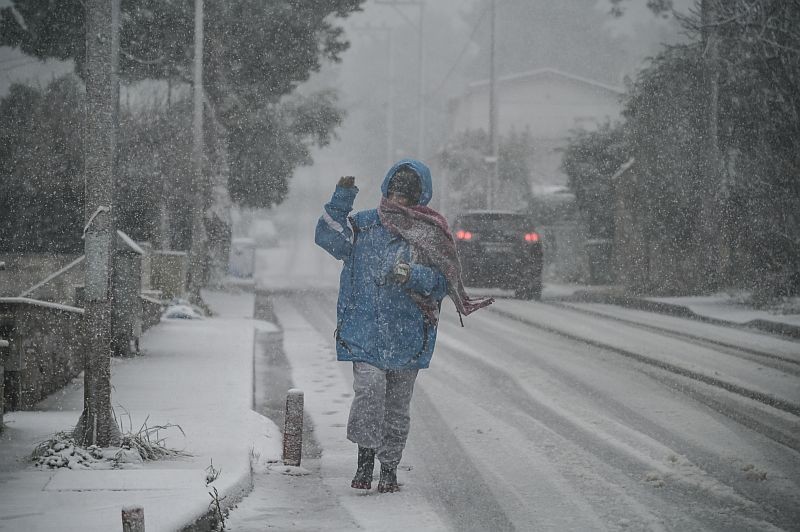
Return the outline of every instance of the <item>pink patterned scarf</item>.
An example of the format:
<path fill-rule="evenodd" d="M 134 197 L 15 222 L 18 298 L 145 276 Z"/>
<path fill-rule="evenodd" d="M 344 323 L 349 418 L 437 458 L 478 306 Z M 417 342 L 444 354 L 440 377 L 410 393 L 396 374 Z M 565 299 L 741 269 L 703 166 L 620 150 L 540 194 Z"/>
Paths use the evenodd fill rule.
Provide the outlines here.
<path fill-rule="evenodd" d="M 494 298 L 472 298 L 467 295 L 462 280 L 460 264 L 454 239 L 443 216 L 429 207 L 420 205 L 405 207 L 382 197 L 378 212 L 382 225 L 392 233 L 402 237 L 418 253 L 421 263 L 437 268 L 444 274 L 448 285 L 448 293 L 460 314 L 467 315 L 494 302 Z M 435 326 L 438 322 L 438 305 L 433 299 L 414 292 L 409 292 L 412 297 L 428 319 Z"/>

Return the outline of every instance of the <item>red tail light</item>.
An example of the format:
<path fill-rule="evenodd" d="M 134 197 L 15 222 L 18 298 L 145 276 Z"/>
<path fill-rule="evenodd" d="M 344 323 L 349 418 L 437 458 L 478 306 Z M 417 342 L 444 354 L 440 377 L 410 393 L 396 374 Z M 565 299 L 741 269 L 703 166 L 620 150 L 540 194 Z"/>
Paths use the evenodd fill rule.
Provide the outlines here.
<path fill-rule="evenodd" d="M 530 243 L 534 243 L 539 242 L 540 238 L 539 234 L 535 232 L 531 232 L 524 235 L 525 241 Z"/>
<path fill-rule="evenodd" d="M 455 235 L 458 240 L 471 240 L 473 236 L 471 232 L 462 230 L 458 230 Z"/>

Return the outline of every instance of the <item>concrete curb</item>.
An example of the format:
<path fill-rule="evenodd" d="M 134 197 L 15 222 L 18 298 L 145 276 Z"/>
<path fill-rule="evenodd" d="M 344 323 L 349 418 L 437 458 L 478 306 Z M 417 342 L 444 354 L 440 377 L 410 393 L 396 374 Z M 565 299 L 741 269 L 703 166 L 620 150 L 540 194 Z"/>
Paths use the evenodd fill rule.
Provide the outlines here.
<path fill-rule="evenodd" d="M 800 326 L 796 326 L 784 323 L 757 319 L 746 323 L 745 326 L 759 329 L 768 332 L 791 337 L 796 339 L 800 339 Z"/>
<path fill-rule="evenodd" d="M 687 318 L 712 324 L 737 328 L 751 328 L 800 340 L 800 327 L 776 321 L 758 319 L 743 323 L 724 320 L 698 314 L 686 306 L 650 300 L 644 298 L 593 291 L 577 291 L 571 296 L 567 296 L 559 299 L 566 302 L 593 303 L 603 303 L 673 316 Z"/>
<path fill-rule="evenodd" d="M 253 472 L 251 466 L 249 474 L 245 475 L 223 492 L 219 494 L 221 502 L 221 509 L 226 514 L 240 503 L 252 490 L 254 485 L 253 478 Z M 220 521 L 217 514 L 216 509 L 211 507 L 211 498 L 209 495 L 209 506 L 207 511 L 198 517 L 191 523 L 178 530 L 181 532 L 214 532 L 220 529 Z M 214 486 L 208 486 L 209 493 Z"/>

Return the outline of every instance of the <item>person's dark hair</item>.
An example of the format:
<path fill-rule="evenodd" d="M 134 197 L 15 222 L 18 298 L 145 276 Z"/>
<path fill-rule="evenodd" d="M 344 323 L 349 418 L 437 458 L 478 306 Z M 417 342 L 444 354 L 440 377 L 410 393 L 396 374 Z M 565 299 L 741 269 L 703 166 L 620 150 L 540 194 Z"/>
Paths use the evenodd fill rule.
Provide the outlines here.
<path fill-rule="evenodd" d="M 397 170 L 389 182 L 388 189 L 389 194 L 394 193 L 402 195 L 410 199 L 414 204 L 418 204 L 422 193 L 421 180 L 418 174 L 411 168 L 404 166 Z"/>

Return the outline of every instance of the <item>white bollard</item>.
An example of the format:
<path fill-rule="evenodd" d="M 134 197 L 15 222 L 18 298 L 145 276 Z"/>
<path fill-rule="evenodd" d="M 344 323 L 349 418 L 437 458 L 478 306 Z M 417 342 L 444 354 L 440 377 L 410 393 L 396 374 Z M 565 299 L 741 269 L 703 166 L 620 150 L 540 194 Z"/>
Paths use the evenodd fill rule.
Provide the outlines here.
<path fill-rule="evenodd" d="M 302 390 L 296 389 L 290 389 L 287 394 L 284 431 L 283 440 L 283 460 L 284 464 L 294 466 L 299 466 L 301 462 L 302 448 L 303 417 L 304 399 L 304 394 Z"/>
<path fill-rule="evenodd" d="M 139 506 L 122 507 L 122 518 L 123 532 L 145 532 L 144 513 L 143 507 Z"/>

